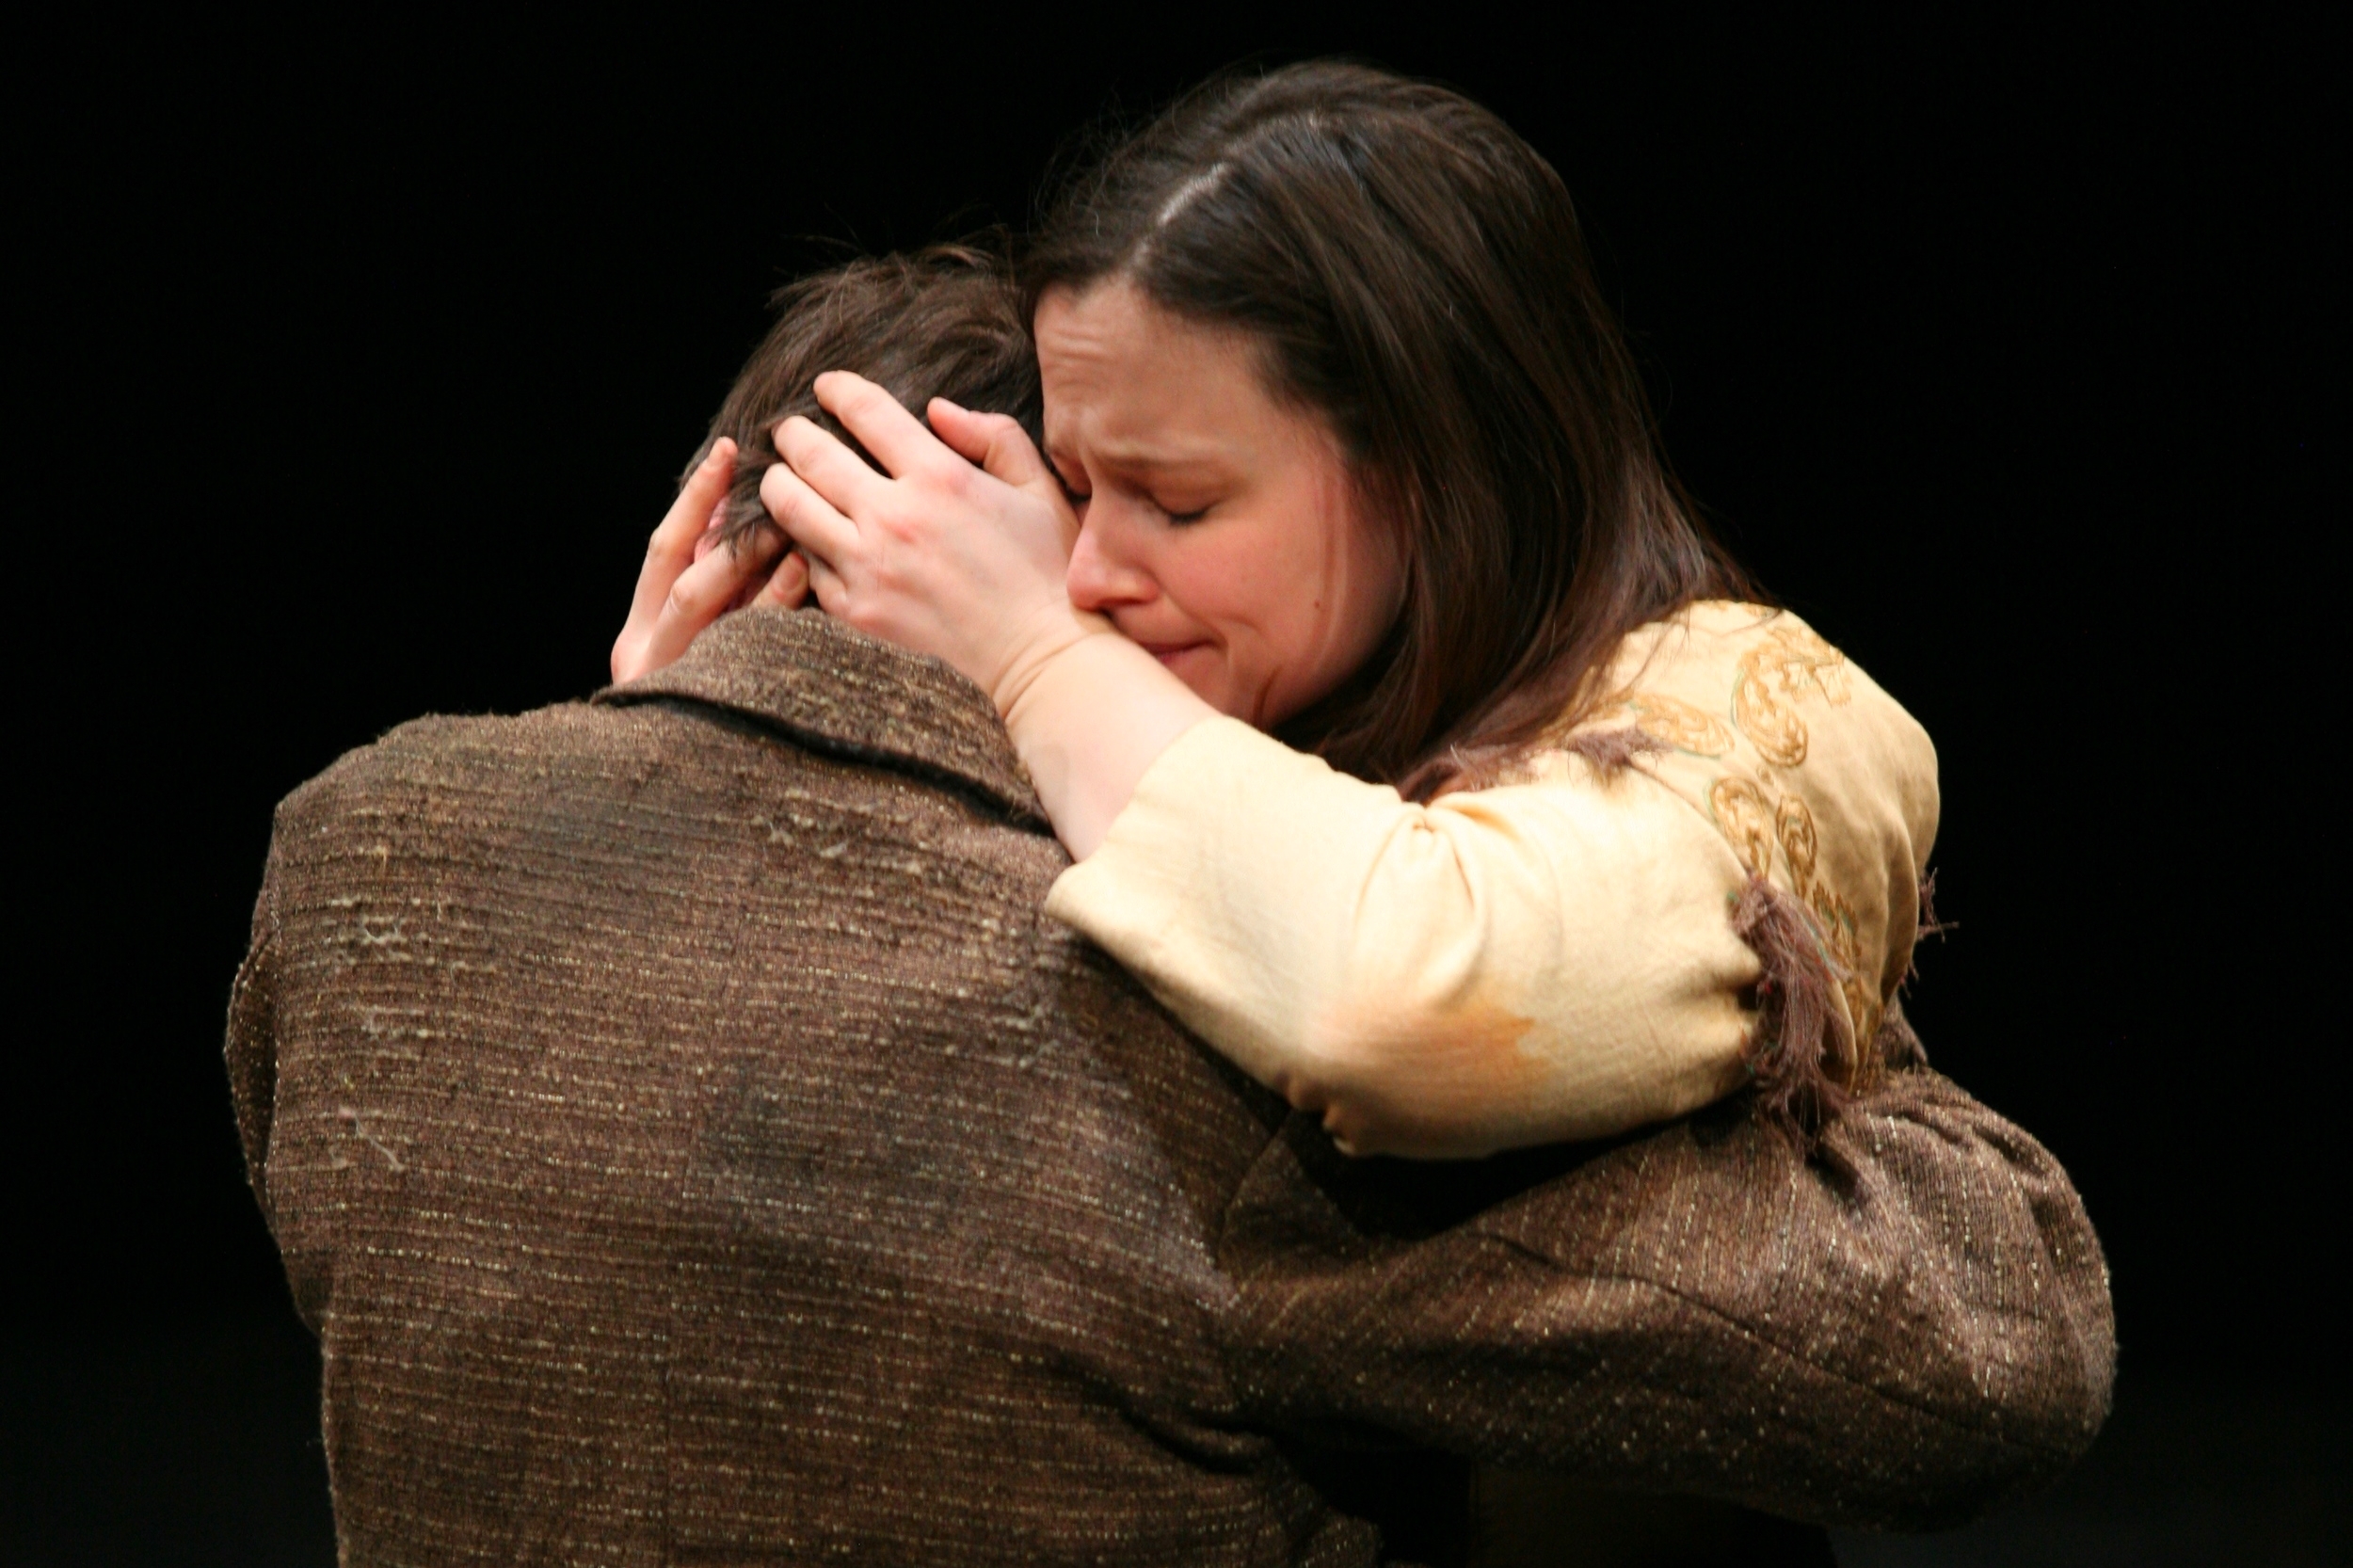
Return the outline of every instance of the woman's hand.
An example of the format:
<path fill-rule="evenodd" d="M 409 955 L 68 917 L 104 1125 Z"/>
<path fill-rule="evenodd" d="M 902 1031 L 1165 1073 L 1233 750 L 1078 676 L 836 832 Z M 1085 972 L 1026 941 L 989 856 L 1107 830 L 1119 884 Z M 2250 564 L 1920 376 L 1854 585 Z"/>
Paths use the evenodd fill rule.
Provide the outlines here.
<path fill-rule="evenodd" d="M 1093 853 L 1151 764 L 1185 730 L 1215 711 L 1102 617 L 1074 610 L 1064 582 L 1080 522 L 1058 480 L 1016 421 L 933 400 L 929 431 L 881 388 L 854 375 L 834 372 L 816 380 L 817 399 L 883 463 L 882 474 L 806 419 L 786 420 L 775 436 L 783 462 L 768 470 L 760 492 L 772 517 L 810 557 L 810 583 L 824 610 L 874 635 L 942 658 L 989 694 L 1063 842 L 1078 859 Z"/>
<path fill-rule="evenodd" d="M 781 541 L 765 530 L 742 541 L 739 549 L 719 549 L 714 532 L 733 477 L 737 450 L 734 442 L 722 437 L 690 476 L 649 542 L 630 615 L 613 649 L 610 667 L 616 683 L 634 680 L 673 663 L 699 632 L 726 612 L 754 604 L 796 608 L 808 595 L 808 565 L 796 551 L 777 559 Z"/>
<path fill-rule="evenodd" d="M 946 661 L 981 687 L 1007 713 L 1044 663 L 1086 636 L 1111 633 L 1107 622 L 1072 610 L 1064 583 L 1079 520 L 1059 482 L 1015 419 L 973 412 L 939 398 L 931 402 L 929 430 L 882 388 L 854 374 L 836 372 L 816 378 L 815 395 L 884 467 L 882 473 L 805 417 L 789 419 L 776 429 L 776 446 L 786 461 L 768 470 L 760 492 L 771 515 L 809 558 L 810 584 L 824 611 L 869 633 Z"/>

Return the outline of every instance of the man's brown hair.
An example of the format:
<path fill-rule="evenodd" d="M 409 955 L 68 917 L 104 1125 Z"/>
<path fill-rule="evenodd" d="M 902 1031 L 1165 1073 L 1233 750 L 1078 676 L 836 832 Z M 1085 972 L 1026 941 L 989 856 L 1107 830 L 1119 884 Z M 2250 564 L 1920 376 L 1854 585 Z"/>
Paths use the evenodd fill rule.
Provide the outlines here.
<path fill-rule="evenodd" d="M 737 472 L 723 515 L 720 542 L 736 548 L 771 522 L 758 496 L 765 470 L 778 460 L 771 434 L 779 420 L 805 415 L 864 455 L 862 447 L 814 400 L 813 379 L 828 370 L 849 370 L 878 383 L 918 417 L 936 395 L 976 410 L 1011 415 L 1039 440 L 1043 408 L 1035 359 L 1008 264 L 1000 251 L 976 245 L 937 245 L 916 252 L 859 260 L 794 280 L 774 296 L 778 319 L 738 376 L 687 472 L 724 436 L 739 447 Z"/>

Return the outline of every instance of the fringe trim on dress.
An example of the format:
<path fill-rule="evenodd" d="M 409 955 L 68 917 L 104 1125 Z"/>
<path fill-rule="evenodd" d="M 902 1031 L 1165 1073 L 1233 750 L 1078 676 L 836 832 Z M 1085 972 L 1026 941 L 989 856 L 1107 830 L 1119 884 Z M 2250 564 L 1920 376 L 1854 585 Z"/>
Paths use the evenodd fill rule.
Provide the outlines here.
<path fill-rule="evenodd" d="M 1627 727 L 1610 730 L 1579 732 L 1563 743 L 1562 749 L 1582 757 L 1600 774 L 1607 776 L 1625 767 L 1640 756 L 1667 752 L 1672 748 L 1665 743 L 1638 727 Z"/>
<path fill-rule="evenodd" d="M 1736 934 L 1757 954 L 1764 969 L 1754 990 L 1760 1017 L 1746 1054 L 1758 1112 L 1809 1153 L 1817 1145 L 1821 1129 L 1857 1094 L 1878 1082 L 1884 1073 L 1928 1067 L 1928 1054 L 1895 997 L 1888 1000 L 1879 1027 L 1865 1050 L 1858 1052 L 1851 1021 L 1837 1003 L 1846 971 L 1822 939 L 1814 916 L 1801 902 L 1761 876 L 1750 877 L 1732 917 Z"/>
<path fill-rule="evenodd" d="M 1746 1053 L 1757 1106 L 1765 1120 L 1788 1134 L 1801 1148 L 1812 1149 L 1823 1126 L 1846 1105 L 1859 1064 L 1852 1026 L 1836 1000 L 1843 970 L 1819 938 L 1813 917 L 1801 902 L 1762 876 L 1752 876 L 1741 892 L 1733 915 L 1734 931 L 1757 955 L 1764 970 L 1755 986 L 1759 1018 Z"/>

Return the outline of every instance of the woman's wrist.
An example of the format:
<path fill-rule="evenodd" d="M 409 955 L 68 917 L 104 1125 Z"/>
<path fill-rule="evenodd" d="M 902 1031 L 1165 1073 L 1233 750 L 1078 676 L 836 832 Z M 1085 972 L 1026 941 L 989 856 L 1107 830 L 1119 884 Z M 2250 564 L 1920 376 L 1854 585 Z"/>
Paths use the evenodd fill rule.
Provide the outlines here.
<path fill-rule="evenodd" d="M 1059 837 L 1076 859 L 1093 854 L 1151 766 L 1183 732 L 1216 712 L 1154 658 L 1095 616 L 1075 616 L 1070 635 L 1041 646 L 999 685 L 1000 708 L 1017 754 L 1028 771 Z"/>
<path fill-rule="evenodd" d="M 985 683 L 1000 716 L 1011 729 L 1032 689 L 1057 663 L 1088 641 L 1102 636 L 1123 641 L 1106 617 L 1072 610 L 1065 601 L 1058 602 L 1049 612 L 1041 612 L 1030 632 L 1000 663 L 994 677 Z"/>

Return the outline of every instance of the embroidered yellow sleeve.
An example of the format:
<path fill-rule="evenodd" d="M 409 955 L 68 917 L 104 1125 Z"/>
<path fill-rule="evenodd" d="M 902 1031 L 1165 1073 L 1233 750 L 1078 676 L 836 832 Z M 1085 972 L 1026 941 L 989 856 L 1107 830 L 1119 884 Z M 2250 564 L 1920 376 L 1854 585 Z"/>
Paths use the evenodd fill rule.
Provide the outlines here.
<path fill-rule="evenodd" d="M 1611 670 L 1620 694 L 1577 729 L 1582 735 L 1631 725 L 1666 744 L 1664 753 L 1642 759 L 1645 771 L 1708 819 L 1732 847 L 1746 871 L 1794 895 L 1811 916 L 1857 1040 L 1869 1041 L 1909 965 L 1917 930 L 1918 888 L 1938 825 L 1936 754 L 1924 729 L 1871 679 L 1793 615 L 1726 603 L 1704 603 L 1629 638 Z"/>
<path fill-rule="evenodd" d="M 1615 1132 L 1697 1109 L 1739 1084 L 1752 1017 L 1741 1002 L 1760 966 L 1732 931 L 1728 913 L 1755 859 L 1756 810 L 1710 800 L 1715 782 L 1737 776 L 1756 786 L 1769 814 L 1777 801 L 1724 760 L 1744 760 L 1739 703 L 1748 702 L 1761 727 L 1790 704 L 1781 683 L 1740 696 L 1741 656 L 1761 643 L 1753 631 L 1730 638 L 1711 622 L 1630 644 L 1617 666 L 1635 675 L 1594 723 L 1626 728 L 1638 711 L 1647 732 L 1677 750 L 1616 768 L 1589 762 L 1567 733 L 1517 782 L 1418 805 L 1340 774 L 1233 720 L 1196 725 L 1153 766 L 1096 854 L 1059 879 L 1048 909 L 1102 944 L 1203 1038 L 1299 1106 L 1318 1112 L 1349 1149 L 1440 1158 Z M 1817 760 L 1855 752 L 1839 723 L 1807 730 Z M 1771 733 L 1783 757 L 1798 743 L 1785 722 Z M 1689 664 L 1712 668 L 1715 698 L 1694 701 L 1708 684 Z"/>

